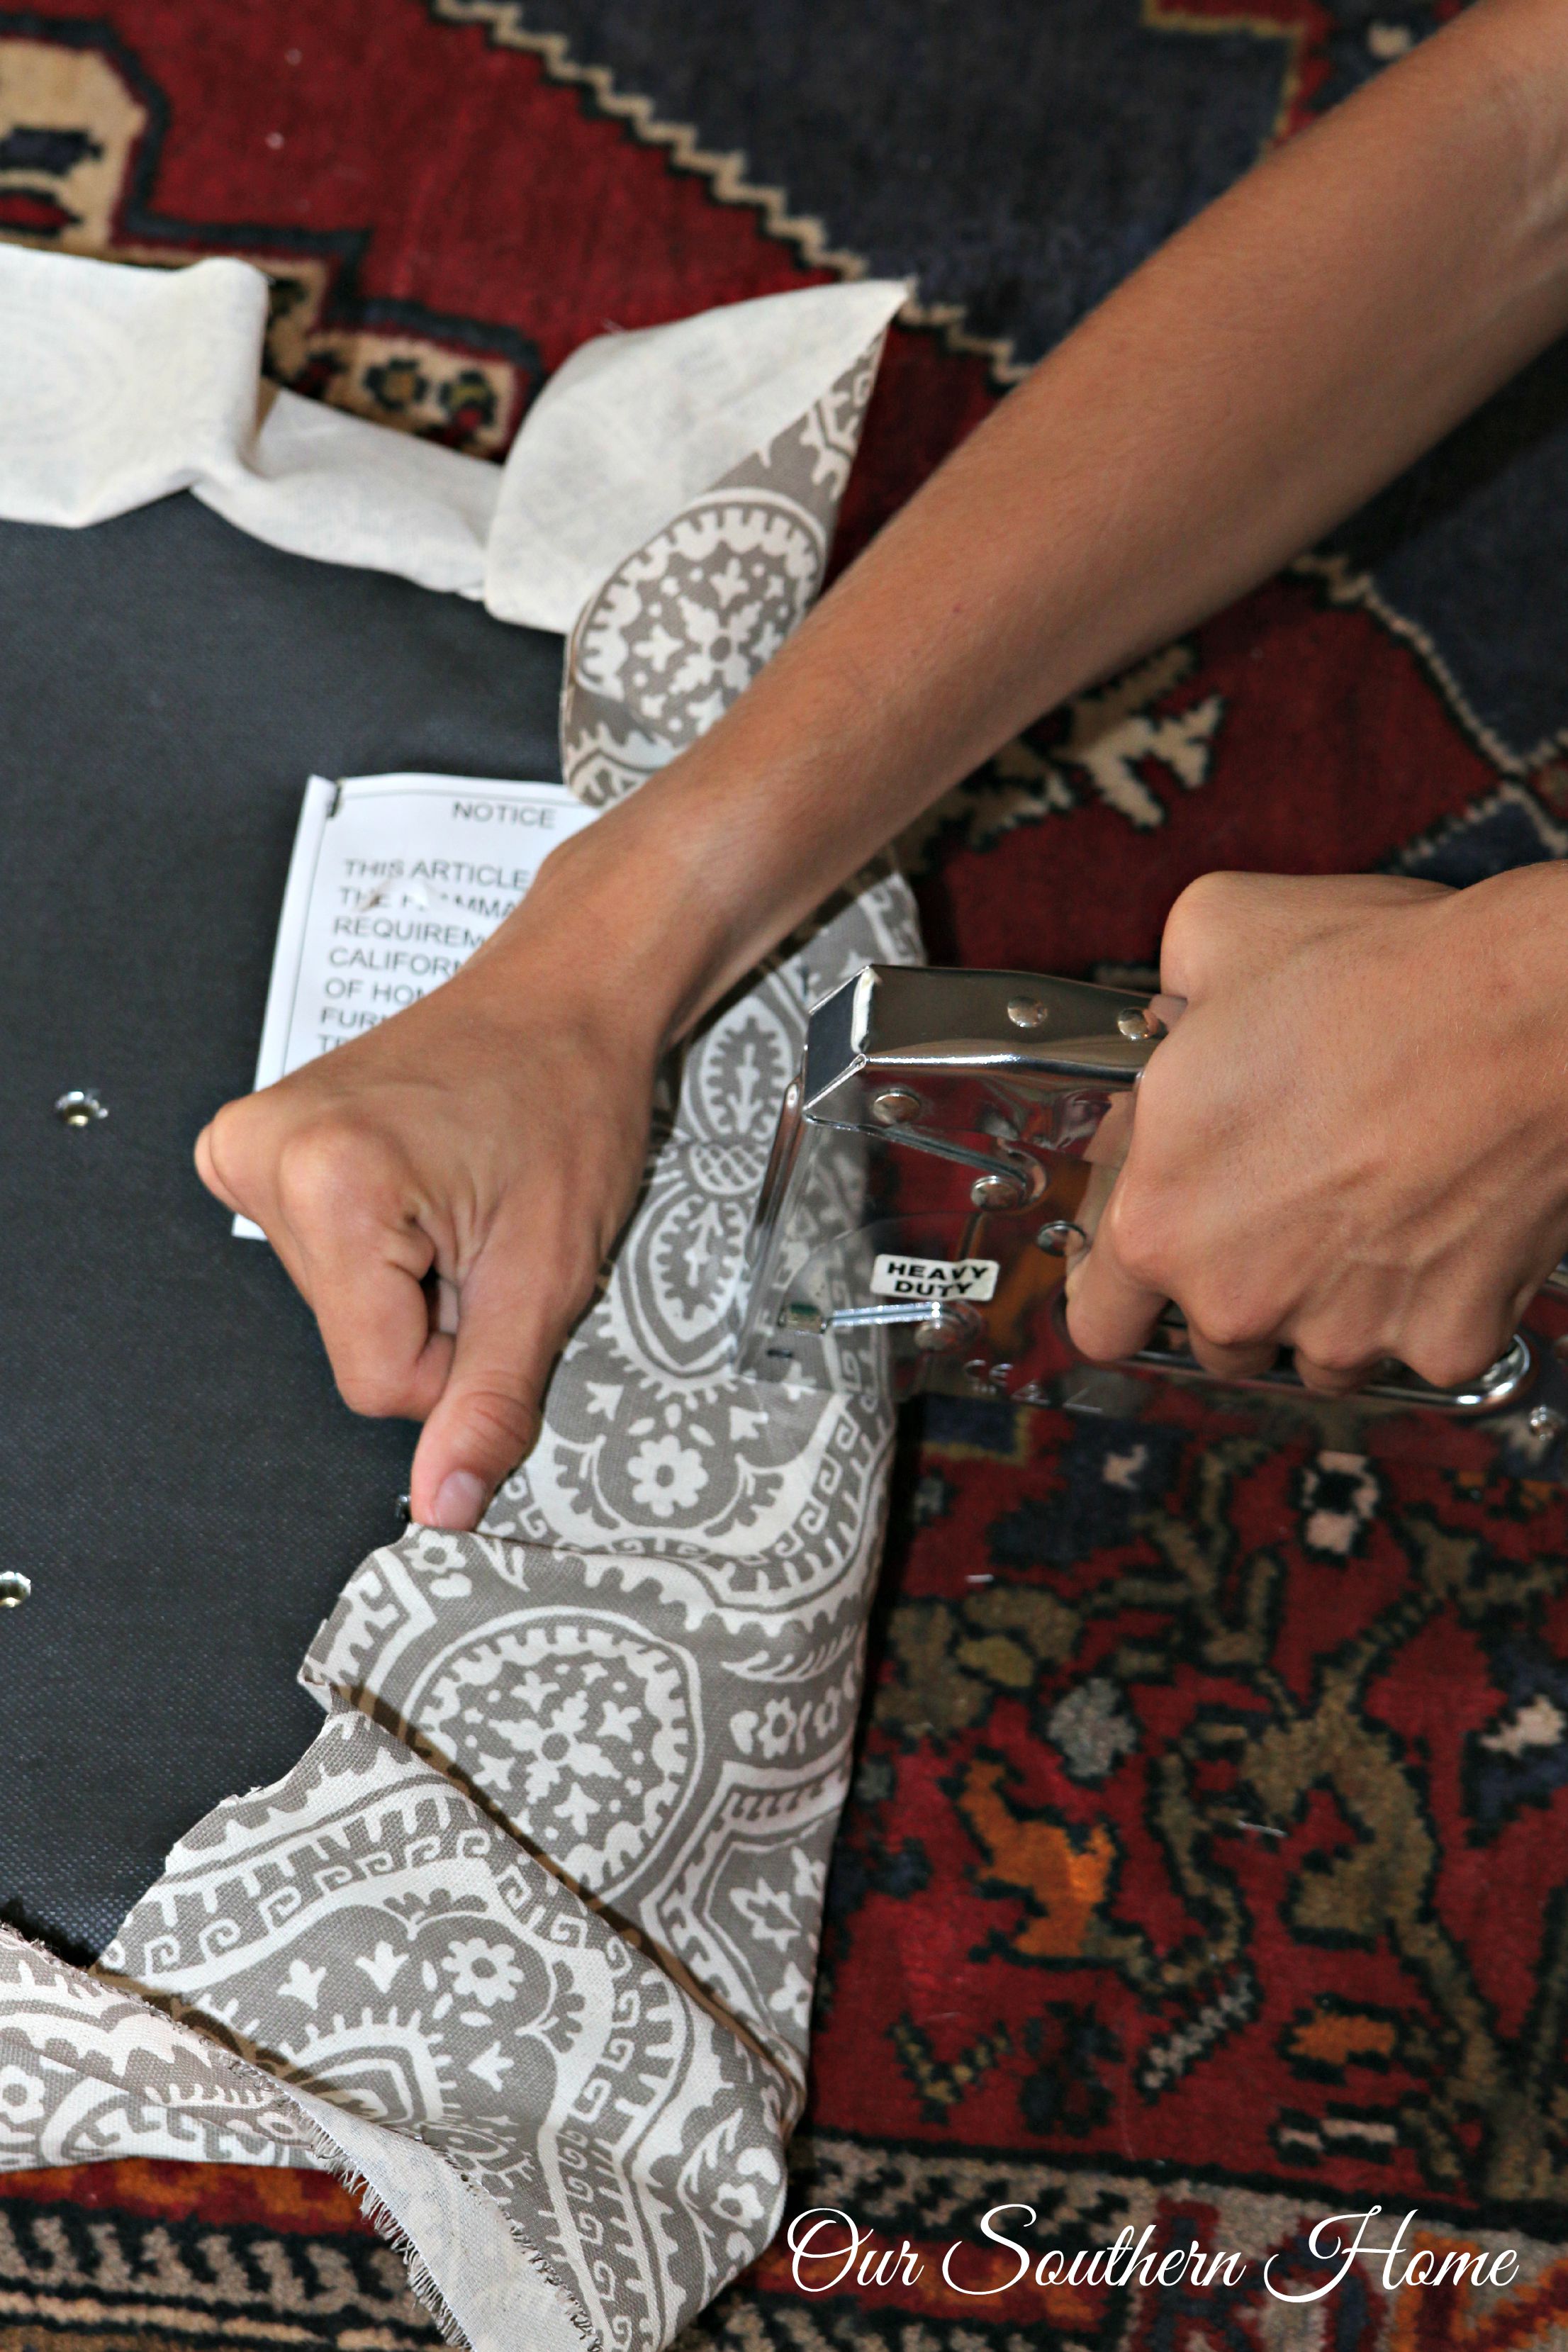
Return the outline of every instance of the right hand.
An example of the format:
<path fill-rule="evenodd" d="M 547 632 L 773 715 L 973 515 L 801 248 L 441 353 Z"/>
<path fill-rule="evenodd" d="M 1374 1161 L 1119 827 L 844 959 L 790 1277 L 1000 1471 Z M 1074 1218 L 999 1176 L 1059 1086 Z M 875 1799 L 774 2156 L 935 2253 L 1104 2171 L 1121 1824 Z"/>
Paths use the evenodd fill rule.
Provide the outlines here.
<path fill-rule="evenodd" d="M 1131 1146 L 1088 1250 L 1068 1269 L 1068 1330 L 1085 1355 L 1110 1360 L 1141 1348 L 1167 1299 L 1181 1306 L 1197 1360 L 1221 1379 L 1255 1378 L 1289 1345 L 1305 1385 L 1328 1393 L 1358 1387 L 1388 1358 L 1443 1388 L 1474 1378 L 1502 1351 L 1522 1310 L 1568 1245 L 1568 1071 L 1563 1054 L 1568 868 L 1546 864 L 1507 872 L 1458 891 L 1401 877 L 1208 875 L 1182 894 L 1168 920 L 1161 956 L 1163 986 L 1187 1002 L 1179 1022 L 1154 1053 L 1138 1087 Z"/>
<path fill-rule="evenodd" d="M 474 1528 L 500 1482 L 534 1444 L 548 1373 L 572 1324 L 591 1299 L 604 1261 L 632 1205 L 643 1166 L 660 1034 L 628 1016 L 626 992 L 606 982 L 605 936 L 541 885 L 535 894 L 462 970 L 432 994 L 262 1092 L 225 1105 L 196 1141 L 196 1169 L 216 1198 L 260 1223 L 317 1318 L 341 1393 L 355 1412 L 423 1420 L 409 1489 L 413 1518 L 432 1527 Z"/>

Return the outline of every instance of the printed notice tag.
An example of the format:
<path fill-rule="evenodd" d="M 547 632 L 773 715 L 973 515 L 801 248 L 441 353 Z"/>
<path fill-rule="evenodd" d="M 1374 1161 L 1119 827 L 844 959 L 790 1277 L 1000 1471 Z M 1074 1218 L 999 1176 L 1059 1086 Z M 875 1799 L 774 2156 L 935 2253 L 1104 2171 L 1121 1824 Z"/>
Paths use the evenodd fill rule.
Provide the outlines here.
<path fill-rule="evenodd" d="M 875 1259 L 870 1287 L 877 1296 L 898 1298 L 963 1299 L 984 1304 L 994 1297 L 1000 1262 L 981 1258 L 950 1261 L 881 1254 Z"/>
<path fill-rule="evenodd" d="M 278 935 L 255 1080 L 258 1089 L 353 1038 L 440 984 L 483 942 L 524 896 L 548 853 L 596 815 L 563 785 L 468 779 L 416 772 L 340 780 L 310 779 L 297 831 Z M 236 1234 L 263 1238 L 254 1223 L 237 1217 Z"/>

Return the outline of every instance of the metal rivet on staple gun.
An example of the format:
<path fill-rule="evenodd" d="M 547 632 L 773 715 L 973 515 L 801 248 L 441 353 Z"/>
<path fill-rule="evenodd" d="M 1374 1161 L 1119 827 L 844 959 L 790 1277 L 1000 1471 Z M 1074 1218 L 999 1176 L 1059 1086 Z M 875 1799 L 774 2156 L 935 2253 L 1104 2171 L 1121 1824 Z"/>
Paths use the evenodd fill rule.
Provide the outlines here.
<path fill-rule="evenodd" d="M 30 1597 L 32 1587 L 30 1580 L 19 1571 L 6 1571 L 0 1574 L 0 1608 L 16 1608 Z"/>
<path fill-rule="evenodd" d="M 971 1187 L 971 1199 L 974 1207 L 981 1210 L 1007 1210 L 1020 1206 L 1026 1196 L 1026 1184 L 1021 1177 L 1009 1173 L 991 1173 L 977 1177 Z"/>
<path fill-rule="evenodd" d="M 935 1305 L 927 1318 L 915 1326 L 911 1335 L 915 1347 L 924 1352 L 951 1352 L 962 1346 L 972 1345 L 983 1329 L 982 1318 L 972 1307 L 949 1302 Z"/>
<path fill-rule="evenodd" d="M 1016 1027 L 1026 1030 L 1035 1030 L 1046 1024 L 1049 1017 L 1047 1005 L 1038 998 L 1019 996 L 1009 1000 L 1006 1009 L 1008 1020 Z"/>
<path fill-rule="evenodd" d="M 1557 1438 L 1568 1426 L 1568 1422 L 1561 1412 L 1545 1404 L 1538 1404 L 1528 1414 L 1527 1424 L 1532 1434 L 1541 1439 Z"/>
<path fill-rule="evenodd" d="M 1071 1220 L 1053 1220 L 1044 1225 L 1036 1235 L 1037 1245 L 1047 1254 L 1065 1256 L 1069 1242 L 1074 1239 L 1086 1243 L 1089 1237 L 1083 1228 Z"/>
<path fill-rule="evenodd" d="M 1131 1042 L 1143 1042 L 1156 1034 L 1144 1011 L 1128 1008 L 1117 1015 L 1117 1027 L 1122 1036 Z"/>
<path fill-rule="evenodd" d="M 53 1106 L 55 1115 L 62 1123 L 73 1128 L 83 1128 L 108 1118 L 109 1112 L 94 1088 L 71 1089 L 58 1097 Z"/>
<path fill-rule="evenodd" d="M 921 1108 L 920 1097 L 907 1089 L 892 1088 L 879 1094 L 871 1104 L 872 1116 L 880 1125 L 893 1126 L 908 1123 L 918 1116 Z"/>

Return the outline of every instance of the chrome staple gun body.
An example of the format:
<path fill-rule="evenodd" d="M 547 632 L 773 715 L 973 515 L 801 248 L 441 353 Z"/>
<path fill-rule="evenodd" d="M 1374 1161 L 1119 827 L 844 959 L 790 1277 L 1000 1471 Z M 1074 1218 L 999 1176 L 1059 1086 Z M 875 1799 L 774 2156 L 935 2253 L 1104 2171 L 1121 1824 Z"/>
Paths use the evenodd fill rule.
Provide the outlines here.
<path fill-rule="evenodd" d="M 1485 1460 L 1522 1475 L 1558 1475 L 1568 1422 L 1568 1375 L 1555 1351 L 1552 1300 L 1545 1293 L 1499 1361 L 1463 1387 L 1440 1391 L 1391 1362 L 1352 1401 L 1310 1398 L 1286 1360 L 1256 1381 L 1220 1384 L 1196 1364 L 1173 1309 L 1137 1356 L 1111 1369 L 1088 1364 L 1070 1345 L 1062 1305 L 1067 1254 L 1076 1236 L 1089 1237 L 1129 1143 L 1136 1082 L 1178 1007 L 1145 994 L 1023 973 L 868 966 L 814 1010 L 801 1067 L 786 1096 L 746 1253 L 740 1367 L 761 1380 L 902 1397 L 924 1390 L 1131 1416 L 1159 1411 L 1173 1382 L 1249 1413 L 1304 1412 L 1341 1442 L 1373 1418 L 1406 1427 L 1428 1449 L 1438 1422 L 1488 1433 Z M 1550 1286 L 1568 1290 L 1563 1267 Z"/>

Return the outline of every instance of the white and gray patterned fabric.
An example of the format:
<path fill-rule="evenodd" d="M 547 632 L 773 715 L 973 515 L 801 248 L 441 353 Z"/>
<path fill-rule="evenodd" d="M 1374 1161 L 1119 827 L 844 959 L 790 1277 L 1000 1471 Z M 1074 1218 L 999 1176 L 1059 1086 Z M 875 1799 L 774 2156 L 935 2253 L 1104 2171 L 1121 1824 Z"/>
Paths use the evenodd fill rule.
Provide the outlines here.
<path fill-rule="evenodd" d="M 564 777 L 580 797 L 595 805 L 616 799 L 697 739 L 747 685 L 802 619 L 818 592 L 881 351 L 881 337 L 766 447 L 749 456 L 620 561 L 584 605 L 572 633 L 564 672 L 561 731 Z"/>
<path fill-rule="evenodd" d="M 864 879 L 701 1027 L 668 1090 L 638 1209 L 552 1381 L 541 1441 L 470 1538 L 416 1528 L 360 1567 L 310 1648 L 301 1677 L 328 1710 L 323 1730 L 285 1780 L 228 1800 L 189 1832 L 89 1975 L 0 1930 L 0 2168 L 134 2155 L 330 2166 L 357 2184 L 454 2335 L 481 2352 L 656 2352 L 771 2239 L 783 2204 L 784 2141 L 800 2110 L 825 1878 L 846 1780 L 885 1491 L 891 1420 L 875 1399 L 756 1386 L 733 1372 L 733 1311 L 743 1240 L 810 1003 L 868 961 L 917 961 L 919 932 L 904 884 L 889 873 Z M 703 731 L 799 620 L 816 591 L 876 363 L 875 348 L 775 442 L 656 534 L 590 600 L 569 642 L 562 717 L 565 773 L 587 798 L 622 793 Z"/>
<path fill-rule="evenodd" d="M 752 2252 L 753 2226 L 776 2207 L 782 2183 L 781 2087 L 776 2070 L 409 1748 L 360 1714 L 336 1715 L 285 1783 L 220 1808 L 174 1850 L 165 1877 L 135 1910 L 101 1967 L 185 2003 L 275 2074 L 437 2152 L 469 2188 L 488 2196 L 595 2340 L 656 2344 Z"/>

